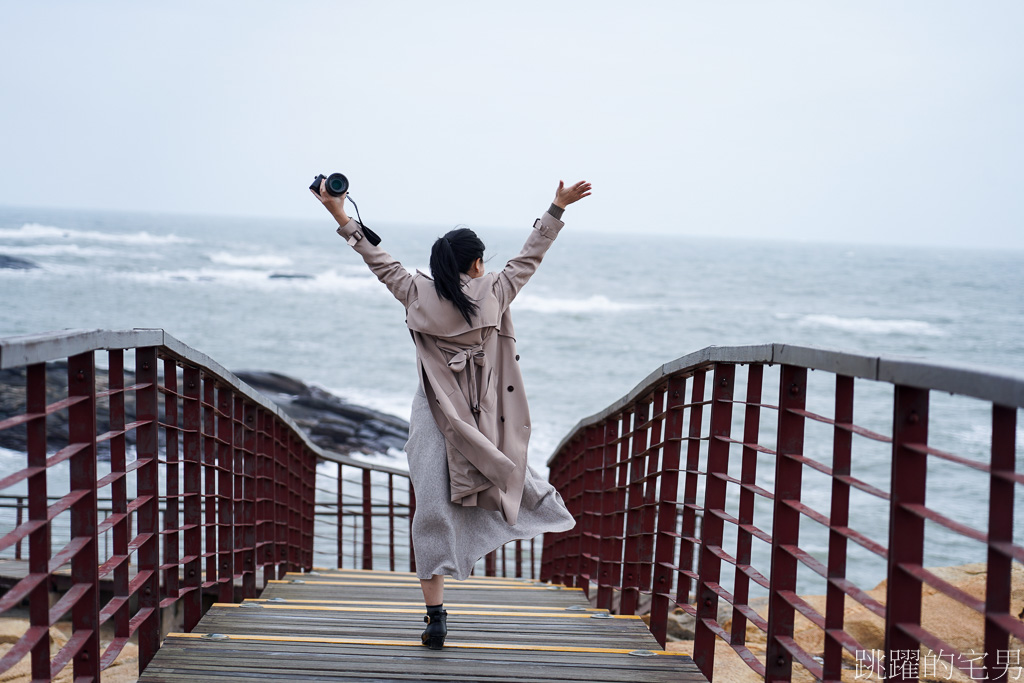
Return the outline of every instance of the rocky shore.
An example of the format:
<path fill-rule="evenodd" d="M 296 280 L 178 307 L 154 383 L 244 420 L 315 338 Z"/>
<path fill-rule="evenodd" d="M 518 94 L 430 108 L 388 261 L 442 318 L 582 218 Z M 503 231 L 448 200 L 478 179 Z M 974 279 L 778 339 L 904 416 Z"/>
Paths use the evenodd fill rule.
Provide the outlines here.
<path fill-rule="evenodd" d="M 405 420 L 349 402 L 323 389 L 278 373 L 258 371 L 242 371 L 237 374 L 242 380 L 274 401 L 309 434 L 311 440 L 323 449 L 342 454 L 360 453 L 387 453 L 389 449 L 403 449 L 408 436 L 409 425 Z M 0 420 L 24 413 L 26 372 L 24 367 L 0 371 Z M 65 362 L 54 362 L 47 365 L 47 400 L 52 403 L 65 397 L 67 390 L 67 366 Z M 47 417 L 48 449 L 59 449 L 68 443 L 67 411 L 59 411 Z M 23 426 L 0 431 L 0 447 L 18 451 L 26 451 L 26 432 Z M 101 434 L 109 429 L 109 413 L 107 400 L 97 402 L 97 430 Z M 133 421 L 136 412 L 134 392 L 126 392 L 125 397 L 126 421 Z M 98 390 L 106 389 L 108 385 L 106 370 L 97 370 Z M 125 382 L 128 386 L 134 383 L 134 373 L 125 370 Z M 131 431 L 125 436 L 129 444 L 134 444 L 135 434 Z M 105 457 L 102 445 L 98 456 Z"/>

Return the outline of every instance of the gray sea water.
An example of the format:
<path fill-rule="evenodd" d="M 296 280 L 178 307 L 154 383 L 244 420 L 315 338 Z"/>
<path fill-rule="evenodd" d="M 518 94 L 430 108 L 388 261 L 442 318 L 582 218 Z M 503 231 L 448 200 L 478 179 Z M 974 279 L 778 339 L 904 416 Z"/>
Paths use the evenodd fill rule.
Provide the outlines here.
<path fill-rule="evenodd" d="M 530 459 L 541 470 L 556 444 L 576 422 L 618 399 L 659 365 L 705 346 L 781 342 L 1024 371 L 1024 252 L 933 248 L 925 244 L 901 247 L 652 236 L 626 222 L 618 234 L 594 233 L 575 225 L 569 209 L 564 231 L 512 308 L 534 425 Z M 231 369 L 272 369 L 323 386 L 349 399 L 407 418 L 416 383 L 414 350 L 399 305 L 336 234 L 331 221 L 262 220 L 0 207 L 0 253 L 32 260 L 39 269 L 0 271 L 0 337 L 68 328 L 160 327 Z M 962 503 L 958 519 L 986 529 L 987 478 L 929 477 L 929 503 Z M 379 225 L 366 216 L 387 249 L 408 268 L 426 270 L 431 240 L 453 226 Z M 934 430 L 945 448 L 983 459 L 990 427 L 984 410 L 949 410 L 944 419 Z M 488 269 L 498 269 L 517 252 L 536 216 L 522 216 L 501 228 L 473 226 L 487 245 Z M 870 388 L 858 394 L 858 413 L 887 433 L 892 394 Z M 926 564 L 956 564 L 984 557 L 983 545 L 961 546 L 933 542 Z M 856 455 L 864 477 L 888 477 L 888 450 L 874 447 Z M 878 570 L 865 564 L 861 578 L 872 586 Z M 827 515 L 827 484 L 807 493 L 820 495 Z M 402 464 L 392 453 L 388 464 Z M 1014 517 L 1024 520 L 1020 504 Z"/>

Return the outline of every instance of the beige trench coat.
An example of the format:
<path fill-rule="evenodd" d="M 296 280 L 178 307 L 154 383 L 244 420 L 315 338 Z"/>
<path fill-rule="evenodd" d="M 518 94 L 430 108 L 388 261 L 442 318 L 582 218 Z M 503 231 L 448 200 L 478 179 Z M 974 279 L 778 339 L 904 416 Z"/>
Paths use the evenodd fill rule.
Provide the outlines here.
<path fill-rule="evenodd" d="M 468 297 L 478 303 L 478 312 L 469 325 L 451 302 L 439 298 L 430 277 L 422 273 L 410 274 L 398 261 L 363 237 L 360 225 L 354 218 L 337 230 L 360 255 L 374 273 L 406 308 L 406 321 L 415 344 L 420 378 L 437 425 L 445 437 L 452 503 L 502 511 L 509 524 L 516 524 L 527 468 L 527 454 L 531 425 L 528 406 L 518 361 L 509 306 L 523 285 L 530 279 L 564 223 L 547 213 L 537 220 L 520 253 L 501 270 L 474 279 L 463 273 L 462 284 Z"/>

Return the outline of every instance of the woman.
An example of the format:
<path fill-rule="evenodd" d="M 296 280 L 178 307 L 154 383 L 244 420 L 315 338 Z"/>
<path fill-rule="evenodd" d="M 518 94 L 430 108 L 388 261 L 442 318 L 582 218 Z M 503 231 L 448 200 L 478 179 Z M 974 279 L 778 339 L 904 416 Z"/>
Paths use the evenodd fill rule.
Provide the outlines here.
<path fill-rule="evenodd" d="M 566 206 L 590 195 L 591 184 L 582 181 L 567 189 L 560 180 L 552 206 L 534 225 L 521 252 L 499 272 L 485 273 L 482 242 L 470 229 L 455 229 L 435 241 L 430 256 L 431 276 L 410 273 L 397 261 L 365 237 L 360 223 L 345 214 L 345 195 L 335 197 L 326 192 L 322 182 L 318 197 L 339 224 L 338 233 L 355 249 L 378 278 L 406 308 L 406 321 L 416 346 L 420 386 L 412 405 L 410 436 L 406 449 L 417 506 L 412 533 L 416 564 L 427 611 L 422 642 L 432 649 L 441 649 L 447 632 L 443 596 L 445 575 L 466 579 L 478 559 L 509 541 L 569 530 L 576 525 L 557 492 L 528 466 L 527 458 L 530 418 L 518 362 L 509 305 L 534 272 L 563 225 L 560 219 Z"/>

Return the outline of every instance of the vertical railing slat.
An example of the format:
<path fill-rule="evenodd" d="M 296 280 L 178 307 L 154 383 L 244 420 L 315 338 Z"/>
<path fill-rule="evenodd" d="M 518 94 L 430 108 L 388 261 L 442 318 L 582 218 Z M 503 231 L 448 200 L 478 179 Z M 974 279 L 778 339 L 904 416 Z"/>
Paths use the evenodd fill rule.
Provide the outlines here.
<path fill-rule="evenodd" d="M 183 403 L 183 451 L 184 523 L 186 528 L 184 532 L 184 552 L 188 559 L 184 567 L 184 584 L 187 591 L 183 597 L 184 605 L 183 624 L 186 631 L 191 632 L 199 622 L 202 614 L 201 590 L 203 565 L 202 558 L 202 503 L 202 424 L 201 373 L 197 367 L 186 367 L 183 372 L 183 392 L 185 397 Z"/>
<path fill-rule="evenodd" d="M 676 602 L 680 604 L 689 604 L 691 587 L 694 583 L 688 573 L 692 571 L 697 542 L 692 539 L 697 538 L 697 498 L 700 473 L 700 440 L 703 427 L 703 414 L 706 379 L 706 370 L 700 369 L 693 373 L 688 426 L 680 544 L 678 565 L 681 569 L 678 578 Z"/>
<path fill-rule="evenodd" d="M 48 565 L 51 554 L 50 524 L 48 520 L 47 460 L 46 405 L 46 367 L 43 363 L 28 365 L 26 380 L 26 413 L 38 415 L 27 424 L 26 442 L 27 454 L 27 466 L 41 469 L 28 477 L 28 521 L 39 523 L 39 527 L 30 533 L 28 546 L 30 574 L 41 575 L 49 573 Z M 29 615 L 31 627 L 46 631 L 46 636 L 41 638 L 31 649 L 31 670 L 33 680 L 46 680 L 50 674 L 50 654 L 48 581 L 43 581 L 29 592 Z"/>
<path fill-rule="evenodd" d="M 657 537 L 656 541 L 650 628 L 655 638 L 664 648 L 667 638 L 667 619 L 673 588 L 673 578 L 672 562 L 675 554 L 676 540 L 675 536 L 677 515 L 677 506 L 683 413 L 682 407 L 685 402 L 685 377 L 674 377 L 668 382 L 665 426 L 663 433 L 663 448 L 661 476 L 657 514 Z"/>
<path fill-rule="evenodd" d="M 68 358 L 68 396 L 84 398 L 69 408 L 69 444 L 85 446 L 70 458 L 70 487 L 72 492 L 85 494 L 71 506 L 70 544 L 84 540 L 84 544 L 71 558 L 72 579 L 75 587 L 84 587 L 84 591 L 72 607 L 72 634 L 87 633 L 86 640 L 73 659 L 74 674 L 76 678 L 98 676 L 100 663 L 98 562 L 97 529 L 96 412 L 96 395 L 94 351 Z"/>
<path fill-rule="evenodd" d="M 705 489 L 704 513 L 700 553 L 700 580 L 696 590 L 697 606 L 693 659 L 706 677 L 711 678 L 714 666 L 715 652 L 715 635 L 705 620 L 717 620 L 719 596 L 713 588 L 720 584 L 721 560 L 715 551 L 721 549 L 723 544 L 723 519 L 716 511 L 725 513 L 726 495 L 726 481 L 717 475 L 728 475 L 730 445 L 727 440 L 731 436 L 732 414 L 732 401 L 735 379 L 735 365 L 724 363 L 716 363 L 714 368 Z"/>
<path fill-rule="evenodd" d="M 910 511 L 905 506 L 925 503 L 927 471 L 927 455 L 907 447 L 910 445 L 926 445 L 928 440 L 929 390 L 896 385 L 894 396 L 893 436 L 890 487 L 891 491 L 888 548 L 885 635 L 884 653 L 886 666 L 897 653 L 918 651 L 920 644 L 918 639 L 900 627 L 905 626 L 919 626 L 921 617 L 921 581 L 906 570 L 922 566 L 924 542 L 924 519 Z M 899 666 L 896 676 L 889 680 L 916 680 L 917 676 Z"/>
<path fill-rule="evenodd" d="M 787 547 L 796 547 L 799 542 L 800 512 L 786 504 L 791 501 L 800 502 L 802 482 L 802 464 L 790 456 L 803 456 L 804 418 L 795 412 L 805 409 L 807 378 L 807 369 L 786 365 L 781 368 L 779 387 L 780 394 L 779 403 L 772 538 L 768 629 L 765 681 L 790 681 L 792 676 L 792 656 L 783 646 L 781 639 L 792 638 L 794 630 L 794 609 L 781 593 L 797 591 L 797 559 Z"/>
<path fill-rule="evenodd" d="M 852 432 L 842 426 L 853 424 L 854 390 L 854 378 L 837 374 L 836 379 L 833 439 L 832 478 L 828 562 L 829 579 L 842 579 L 846 579 L 847 547 L 847 538 L 836 529 L 849 525 L 850 485 L 840 478 L 851 475 L 852 455 Z M 838 680 L 842 674 L 843 645 L 834 635 L 843 630 L 846 596 L 843 590 L 830 580 L 826 586 L 825 640 L 823 672 L 825 678 Z"/>
<path fill-rule="evenodd" d="M 367 570 L 373 569 L 373 520 L 372 497 L 372 481 L 370 469 L 363 469 L 362 474 L 362 506 L 363 528 L 362 551 L 362 569 Z"/>
<path fill-rule="evenodd" d="M 992 410 L 991 461 L 989 507 L 984 639 L 985 664 L 989 679 L 996 680 L 1005 673 L 1005 665 L 1009 660 L 1009 634 L 1006 628 L 991 618 L 997 615 L 1006 615 L 1010 610 L 1013 557 L 995 544 L 1013 544 L 1015 482 L 1005 476 L 1015 473 L 1016 459 L 1016 408 L 994 404 Z M 999 652 L 1005 652 L 1007 661 L 1001 667 L 997 662 Z"/>
<path fill-rule="evenodd" d="M 136 393 L 137 420 L 137 458 L 144 463 L 136 470 L 138 499 L 142 500 L 137 509 L 138 574 L 136 578 L 139 612 L 148 611 L 137 628 L 140 669 L 144 669 L 155 654 L 160 645 L 159 542 L 159 481 L 158 400 L 159 392 L 156 347 L 136 349 L 136 381 L 140 386 Z"/>

